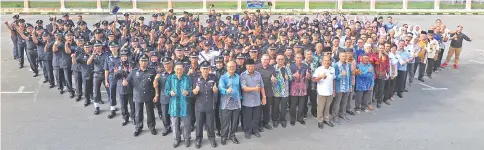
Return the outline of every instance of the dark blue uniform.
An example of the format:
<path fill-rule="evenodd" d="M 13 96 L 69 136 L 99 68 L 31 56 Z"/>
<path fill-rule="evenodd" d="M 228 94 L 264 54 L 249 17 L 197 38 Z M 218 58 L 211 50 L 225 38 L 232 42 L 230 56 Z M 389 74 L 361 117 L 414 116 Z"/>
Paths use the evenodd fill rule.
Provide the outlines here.
<path fill-rule="evenodd" d="M 114 68 L 117 66 L 115 65 L 121 62 L 121 59 L 119 55 L 117 56 L 115 56 L 111 54 L 111 55 L 108 56 L 104 62 L 104 66 L 103 66 L 105 71 L 108 71 L 108 79 L 105 79 L 108 81 L 109 85 L 109 92 L 108 94 L 109 98 L 110 106 L 115 106 L 116 104 L 116 95 L 117 81 L 114 76 Z"/>
<path fill-rule="evenodd" d="M 154 106 L 153 99 L 155 95 L 153 84 L 154 79 L 156 74 L 156 70 L 149 69 L 147 68 L 146 70 L 136 69 L 131 72 L 130 73 L 127 78 L 128 83 L 133 86 L 133 100 L 135 103 L 135 117 L 136 131 L 141 131 L 143 127 L 143 117 L 144 119 L 143 112 L 144 106 L 146 106 L 147 120 L 147 125 L 150 130 L 155 130 L 155 123 Z"/>
<path fill-rule="evenodd" d="M 53 56 L 52 49 L 53 42 L 51 41 L 44 41 L 40 38 L 38 41 L 37 45 L 39 53 L 39 60 L 40 58 L 42 63 L 43 69 L 44 79 L 48 81 L 50 84 L 51 89 L 55 84 L 55 80 L 53 71 L 52 60 Z"/>
<path fill-rule="evenodd" d="M 161 113 L 162 111 L 161 118 L 162 122 L 163 120 L 164 129 L 167 130 L 171 130 L 171 123 L 170 116 L 168 113 L 170 97 L 169 93 L 164 93 L 165 86 L 166 80 L 169 78 L 167 77 L 175 72 L 173 71 L 170 73 L 164 71 L 160 73 L 160 77 L 158 80 L 159 99 L 160 108 L 157 109 L 160 109 L 161 107 Z"/>
<path fill-rule="evenodd" d="M 134 63 L 129 62 L 129 60 L 124 62 L 122 61 L 116 64 L 118 71 L 114 73 L 114 78 L 117 82 L 116 87 L 116 93 L 119 95 L 121 108 L 121 113 L 124 120 L 128 121 L 130 117 L 134 123 L 135 111 L 135 106 L 133 100 L 133 89 L 132 84 L 128 84 L 128 86 L 124 86 L 122 85 L 122 81 L 126 79 L 133 68 L 134 67 Z M 129 105 L 130 111 L 128 111 L 128 103 Z"/>
<path fill-rule="evenodd" d="M 80 68 L 82 78 L 82 82 L 83 92 L 85 99 L 85 106 L 89 105 L 91 101 L 93 93 L 93 76 L 94 64 L 92 64 L 88 65 L 87 62 L 90 57 L 93 54 L 88 54 L 84 52 L 81 52 L 77 54 L 76 62 Z"/>
<path fill-rule="evenodd" d="M 94 67 L 93 73 L 94 72 L 93 78 L 94 96 L 94 102 L 97 103 L 102 103 L 100 87 L 101 87 L 101 85 L 105 79 L 104 72 L 104 65 L 106 58 L 111 54 L 109 53 L 103 53 L 100 55 L 95 55 L 92 63 Z M 108 94 L 109 95 L 110 90 L 106 87 L 105 87 Z"/>

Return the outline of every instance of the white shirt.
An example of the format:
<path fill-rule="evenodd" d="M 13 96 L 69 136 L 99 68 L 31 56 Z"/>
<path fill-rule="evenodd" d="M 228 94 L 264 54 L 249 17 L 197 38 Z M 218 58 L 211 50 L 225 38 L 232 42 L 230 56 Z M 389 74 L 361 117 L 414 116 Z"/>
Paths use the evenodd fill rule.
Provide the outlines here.
<path fill-rule="evenodd" d="M 328 69 L 325 69 L 324 66 L 319 66 L 315 71 L 313 75 L 313 77 L 321 77 L 323 74 L 327 77 L 324 79 L 322 79 L 317 82 L 317 91 L 320 96 L 328 96 L 332 95 L 333 91 L 333 82 L 335 78 L 335 72 L 334 68 L 330 66 Z"/>
<path fill-rule="evenodd" d="M 214 58 L 220 54 L 220 51 L 213 51 L 211 50 L 207 52 L 203 51 L 199 53 L 199 58 L 198 63 L 200 64 L 204 61 L 206 60 L 212 64 L 213 65 L 215 64 L 214 59 Z"/>

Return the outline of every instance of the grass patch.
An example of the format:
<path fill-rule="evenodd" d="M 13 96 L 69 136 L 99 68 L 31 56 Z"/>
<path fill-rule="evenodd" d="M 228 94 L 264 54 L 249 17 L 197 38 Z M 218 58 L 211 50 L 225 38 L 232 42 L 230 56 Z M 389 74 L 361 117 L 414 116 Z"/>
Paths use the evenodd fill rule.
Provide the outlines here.
<path fill-rule="evenodd" d="M 30 8 L 60 8 L 60 0 L 59 2 L 43 1 L 45 2 L 37 1 L 31 1 L 30 4 Z"/>
<path fill-rule="evenodd" d="M 203 2 L 172 2 L 173 6 L 172 6 L 175 10 L 176 8 L 183 9 L 199 9 L 203 8 Z"/>
<path fill-rule="evenodd" d="M 337 8 L 336 3 L 337 2 L 310 2 L 310 7 L 308 8 L 313 9 L 335 9 Z"/>
<path fill-rule="evenodd" d="M 408 9 L 434 9 L 434 2 L 413 2 L 409 1 L 408 4 Z"/>
<path fill-rule="evenodd" d="M 402 9 L 403 7 L 403 3 L 401 2 L 376 2 L 375 7 L 375 9 Z"/>
<path fill-rule="evenodd" d="M 168 7 L 168 3 L 166 2 L 138 2 L 137 5 L 138 8 L 141 9 L 167 9 Z M 129 7 L 132 8 L 132 7 L 133 6 Z"/>
<path fill-rule="evenodd" d="M 4 1 L 0 2 L 1 7 L 4 8 L 23 8 L 24 6 L 24 2 L 2 2 Z"/>
<path fill-rule="evenodd" d="M 465 9 L 465 4 L 459 4 L 461 3 L 457 4 L 442 3 L 441 1 L 440 5 L 440 9 Z"/>
<path fill-rule="evenodd" d="M 484 4 L 474 3 L 472 3 L 471 8 L 474 9 L 484 9 Z"/>
<path fill-rule="evenodd" d="M 304 9 L 305 5 L 304 2 L 277 2 L 276 5 L 276 9 Z"/>
<path fill-rule="evenodd" d="M 370 3 L 368 2 L 343 2 L 343 9 L 370 9 Z"/>

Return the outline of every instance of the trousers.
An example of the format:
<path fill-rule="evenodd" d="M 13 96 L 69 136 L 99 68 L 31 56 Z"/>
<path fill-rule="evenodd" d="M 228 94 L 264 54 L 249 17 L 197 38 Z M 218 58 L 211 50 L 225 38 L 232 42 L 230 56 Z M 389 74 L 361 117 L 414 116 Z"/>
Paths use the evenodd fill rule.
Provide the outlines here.
<path fill-rule="evenodd" d="M 44 60 L 42 61 L 43 65 L 43 69 L 44 79 L 48 81 L 50 84 L 51 85 L 55 85 L 55 80 L 53 71 L 52 60 Z"/>
<path fill-rule="evenodd" d="M 227 138 L 228 137 L 230 138 L 235 136 L 235 132 L 237 131 L 237 126 L 238 128 L 237 122 L 239 121 L 239 117 L 240 109 L 229 110 L 223 109 L 221 111 L 220 109 L 221 129 L 221 137 Z"/>
<path fill-rule="evenodd" d="M 442 60 L 444 51 L 445 49 L 442 48 L 442 50 L 441 48 L 438 54 L 438 59 L 435 61 L 433 71 L 436 71 L 441 65 Z"/>
<path fill-rule="evenodd" d="M 81 97 L 83 92 L 82 91 L 83 88 L 82 87 L 83 83 L 82 74 L 80 71 L 74 71 L 72 72 L 74 76 L 75 86 L 76 91 L 74 92 L 76 92 L 78 97 L 80 98 Z"/>
<path fill-rule="evenodd" d="M 155 124 L 154 105 L 152 101 L 149 101 L 145 102 L 140 102 L 142 103 L 135 102 L 135 122 L 136 126 L 135 129 L 138 130 L 142 130 L 143 128 L 143 121 L 144 117 L 143 110 L 145 106 L 146 108 L 146 112 L 147 116 L 146 121 L 147 119 L 147 125 L 150 130 L 154 130 L 155 128 Z"/>
<path fill-rule="evenodd" d="M 66 85 L 64 78 L 64 74 L 63 70 L 60 67 L 56 66 L 58 67 L 54 67 L 54 75 L 56 83 L 58 87 L 58 89 L 62 91 L 64 88 L 65 83 Z"/>
<path fill-rule="evenodd" d="M 93 80 L 94 100 L 95 103 L 100 103 L 102 101 L 101 96 L 101 90 L 100 90 L 102 83 L 103 85 L 104 78 L 104 74 L 100 73 L 94 73 Z"/>
<path fill-rule="evenodd" d="M 322 96 L 318 94 L 317 97 L 317 118 L 318 122 L 329 121 L 330 113 L 330 108 L 332 101 L 332 96 Z"/>
<path fill-rule="evenodd" d="M 266 97 L 266 104 L 261 106 L 261 117 L 262 115 L 261 121 L 261 125 L 264 125 L 269 123 L 271 118 L 271 106 L 273 102 L 274 98 L 275 97 Z"/>
<path fill-rule="evenodd" d="M 385 80 L 383 79 L 376 79 L 375 82 L 375 89 L 374 87 L 375 93 L 375 99 L 377 100 L 377 104 L 381 104 L 383 102 L 384 98 L 385 84 Z"/>
<path fill-rule="evenodd" d="M 123 119 L 125 120 L 129 120 L 129 118 L 132 118 L 134 121 L 135 115 L 135 105 L 133 101 L 133 94 L 131 93 L 129 94 L 121 94 L 119 95 L 121 108 L 121 114 Z M 128 104 L 130 108 L 128 112 Z"/>
<path fill-rule="evenodd" d="M 188 140 L 192 139 L 191 138 L 191 117 L 189 116 L 185 116 L 181 117 L 177 116 L 172 116 L 171 119 L 172 123 L 172 127 L 174 134 L 173 133 L 174 139 L 174 140 L 178 141 L 182 139 L 181 138 L 182 132 L 183 132 L 183 139 Z M 183 126 L 183 130 L 182 129 Z"/>
<path fill-rule="evenodd" d="M 68 92 L 69 92 L 73 93 L 74 91 L 72 87 L 72 71 L 70 67 L 65 67 L 67 68 L 61 68 L 63 72 L 65 82 L 64 82 L 68 90 Z"/>
<path fill-rule="evenodd" d="M 331 115 L 334 117 L 338 117 L 345 116 L 346 114 L 346 108 L 349 103 L 348 104 L 348 100 L 349 92 L 337 92 L 333 100 L 332 104 L 330 108 L 331 112 Z"/>
<path fill-rule="evenodd" d="M 291 100 L 290 109 L 290 121 L 303 121 L 304 113 L 304 109 L 307 104 L 307 97 L 305 96 L 292 96 L 290 102 Z"/>
<path fill-rule="evenodd" d="M 398 70 L 398 72 L 396 84 L 396 92 L 401 94 L 402 93 L 403 93 L 405 86 L 405 81 L 406 71 L 404 71 Z"/>
<path fill-rule="evenodd" d="M 373 91 L 368 90 L 366 91 L 356 91 L 355 94 L 356 94 L 355 99 L 355 111 L 361 110 L 365 110 L 367 107 L 368 101 L 371 100 L 371 92 Z"/>
<path fill-rule="evenodd" d="M 38 63 L 37 58 L 38 60 L 38 54 L 36 49 L 32 49 L 34 50 L 27 50 L 27 58 L 29 62 L 31 70 L 36 74 L 38 73 Z"/>
<path fill-rule="evenodd" d="M 427 67 L 426 72 L 428 76 L 431 76 L 434 69 L 434 65 L 435 61 L 433 58 L 427 58 Z"/>
<path fill-rule="evenodd" d="M 116 98 L 117 80 L 114 79 L 114 74 L 109 74 L 108 76 L 109 86 L 108 91 L 109 89 L 109 95 L 108 93 L 109 98 L 110 106 L 116 106 L 117 103 Z"/>
<path fill-rule="evenodd" d="M 17 59 L 19 62 L 19 66 L 23 67 L 24 63 L 24 54 L 26 46 L 25 42 L 18 41 L 17 44 Z"/>
<path fill-rule="evenodd" d="M 413 84 L 413 80 L 415 76 L 415 68 L 414 70 L 415 66 L 416 68 L 415 63 L 408 63 L 407 66 L 407 73 L 408 83 L 409 85 Z M 406 87 L 405 85 L 405 89 L 407 89 Z"/>
<path fill-rule="evenodd" d="M 242 111 L 243 115 L 243 122 L 242 122 L 244 126 L 243 126 L 245 134 L 249 134 L 258 133 L 259 124 L 260 120 L 261 108 L 260 106 L 248 107 L 243 106 Z"/>
<path fill-rule="evenodd" d="M 395 83 L 396 79 L 395 78 L 393 79 L 389 79 L 385 81 L 384 94 L 384 101 L 388 100 L 388 99 L 392 98 L 395 92 Z"/>
<path fill-rule="evenodd" d="M 82 89 L 84 94 L 85 100 L 86 103 L 90 103 L 92 98 L 91 96 L 93 95 L 93 78 L 92 73 L 89 78 L 82 78 L 82 85 L 83 89 Z"/>
<path fill-rule="evenodd" d="M 197 115 L 196 118 L 196 139 L 203 139 L 203 128 L 205 124 L 207 128 L 207 136 L 209 140 L 213 140 L 215 139 L 214 122 L 214 112 L 213 110 L 211 111 L 197 112 L 196 115 Z"/>
<path fill-rule="evenodd" d="M 286 121 L 286 117 L 288 102 L 289 97 L 275 97 L 273 103 L 272 108 L 271 106 L 272 121 Z"/>

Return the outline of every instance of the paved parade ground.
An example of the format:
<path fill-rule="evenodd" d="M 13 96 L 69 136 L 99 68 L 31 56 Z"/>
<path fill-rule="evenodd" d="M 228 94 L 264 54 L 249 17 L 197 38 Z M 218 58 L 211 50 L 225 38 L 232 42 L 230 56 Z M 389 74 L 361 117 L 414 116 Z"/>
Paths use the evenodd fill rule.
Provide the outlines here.
<path fill-rule="evenodd" d="M 483 28 L 484 16 L 392 16 L 399 24 L 420 25 L 425 29 L 439 18 L 453 31 L 458 24 L 464 25 L 463 33 L 467 34 L 473 41 L 464 43 L 459 69 L 446 68 L 442 71 L 433 75 L 433 79 L 425 78 L 426 82 L 422 84 L 416 79 L 409 93 L 404 93 L 404 99 L 396 97 L 391 106 L 383 105 L 382 109 L 355 116 L 350 116 L 351 121 L 342 123 L 332 128 L 327 126 L 322 130 L 317 128 L 317 121 L 309 114 L 305 125 L 298 124 L 284 128 L 280 127 L 262 132 L 260 138 L 254 137 L 248 140 L 244 138 L 243 132 L 236 133 L 241 144 L 236 145 L 229 141 L 226 146 L 220 145 L 220 137 L 215 137 L 219 146 L 215 149 L 250 149 L 259 150 L 263 149 L 294 150 L 322 149 L 331 150 L 339 149 L 344 150 L 368 149 L 375 150 L 414 150 L 421 149 L 438 150 L 454 150 L 458 149 L 475 150 L 481 150 L 484 146 L 484 89 L 484 35 Z M 12 50 L 12 44 L 8 30 L 3 23 L 6 19 L 11 21 L 11 15 L 2 15 L 1 41 L 1 149 L 18 150 L 26 149 L 47 150 L 64 150 L 79 149 L 102 150 L 126 150 L 140 149 L 147 150 L 172 149 L 173 138 L 172 133 L 165 137 L 160 134 L 151 135 L 146 126 L 139 137 L 133 137 L 134 125 L 121 126 L 122 119 L 119 111 L 114 119 L 107 119 L 109 107 L 107 103 L 101 105 L 101 113 L 97 116 L 93 114 L 94 106 L 84 107 L 83 101 L 77 102 L 73 99 L 68 98 L 68 92 L 60 96 L 57 88 L 49 89 L 47 84 L 42 84 L 43 78 L 41 74 L 34 79 L 28 66 L 18 70 L 18 62 L 13 59 Z M 83 16 L 91 29 L 92 23 L 99 20 L 112 20 L 114 16 Z M 48 20 L 48 15 L 20 16 L 33 25 L 37 19 Z M 213 149 L 205 138 L 200 149 Z M 162 129 L 161 120 L 156 119 L 156 128 L 160 133 Z M 103 100 L 107 102 L 107 96 L 103 92 Z M 194 141 L 189 149 L 195 149 Z M 187 149 L 183 145 L 176 149 Z M 192 141 L 196 136 L 192 132 Z M 145 16 L 149 21 L 152 17 Z M 25 67 L 29 65 L 26 59 Z M 446 48 L 444 58 L 448 52 Z M 71 19 L 75 19 L 73 14 Z"/>

